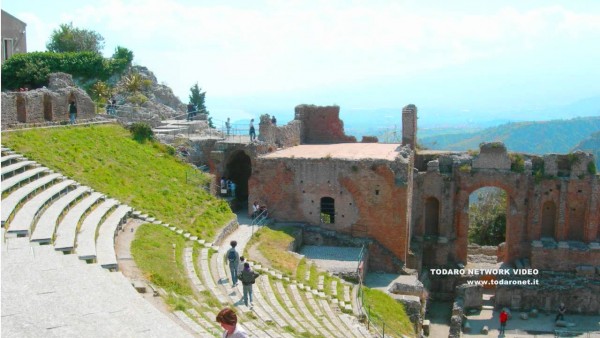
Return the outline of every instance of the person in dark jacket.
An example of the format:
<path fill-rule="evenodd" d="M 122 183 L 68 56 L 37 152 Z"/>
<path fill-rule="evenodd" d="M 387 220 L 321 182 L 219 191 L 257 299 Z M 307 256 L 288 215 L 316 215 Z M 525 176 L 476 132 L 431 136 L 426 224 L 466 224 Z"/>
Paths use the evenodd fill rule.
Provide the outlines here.
<path fill-rule="evenodd" d="M 251 270 L 248 262 L 244 263 L 244 268 L 241 274 L 240 279 L 242 281 L 243 289 L 243 296 L 244 304 L 251 307 L 253 306 L 252 291 L 252 287 L 255 282 L 255 280 L 258 276 L 258 274 Z"/>

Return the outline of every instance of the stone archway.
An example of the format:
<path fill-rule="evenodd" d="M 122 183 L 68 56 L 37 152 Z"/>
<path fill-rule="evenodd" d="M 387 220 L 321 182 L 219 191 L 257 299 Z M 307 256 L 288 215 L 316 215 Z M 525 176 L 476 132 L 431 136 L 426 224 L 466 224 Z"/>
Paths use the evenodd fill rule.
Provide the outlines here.
<path fill-rule="evenodd" d="M 247 201 L 249 192 L 248 191 L 248 179 L 250 178 L 252 171 L 252 166 L 250 157 L 242 150 L 233 151 L 226 162 L 225 171 L 225 177 L 233 181 L 236 185 L 236 198 L 241 201 Z"/>
<path fill-rule="evenodd" d="M 457 217 L 455 233 L 456 235 L 455 256 L 457 260 L 463 263 L 467 262 L 468 235 L 469 223 L 469 196 L 475 191 L 483 187 L 492 187 L 501 189 L 506 192 L 506 237 L 505 244 L 502 249 L 498 254 L 499 261 L 505 262 L 509 262 L 517 258 L 522 254 L 520 244 L 521 240 L 526 237 L 527 233 L 526 225 L 526 219 L 524 211 L 524 202 L 523 198 L 513 186 L 505 183 L 511 181 L 511 174 L 506 174 L 506 179 L 502 180 L 496 179 L 491 175 L 486 176 L 486 173 L 476 174 L 468 180 L 463 181 L 457 194 L 455 202 L 458 207 L 456 217 Z"/>

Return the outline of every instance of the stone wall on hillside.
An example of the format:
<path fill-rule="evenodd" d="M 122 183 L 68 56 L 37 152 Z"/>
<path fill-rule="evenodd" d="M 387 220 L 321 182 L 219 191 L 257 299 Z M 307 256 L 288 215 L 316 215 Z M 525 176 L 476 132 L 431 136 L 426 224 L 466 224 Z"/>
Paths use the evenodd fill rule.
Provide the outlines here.
<path fill-rule="evenodd" d="M 49 84 L 48 88 L 43 88 L 22 92 L 2 92 L 2 99 L 1 108 L 2 120 L 1 124 L 3 129 L 15 127 L 21 124 L 36 124 L 48 122 L 52 122 L 69 121 L 69 102 L 75 100 L 78 112 L 77 119 L 84 120 L 95 118 L 95 106 L 93 102 L 86 92 L 74 85 L 71 75 L 63 73 L 52 73 L 49 78 Z"/>

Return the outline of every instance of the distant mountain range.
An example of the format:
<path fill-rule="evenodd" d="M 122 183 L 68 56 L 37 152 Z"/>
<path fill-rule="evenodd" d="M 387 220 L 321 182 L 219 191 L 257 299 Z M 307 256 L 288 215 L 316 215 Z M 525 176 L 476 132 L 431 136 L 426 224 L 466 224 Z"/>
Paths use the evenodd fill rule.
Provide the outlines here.
<path fill-rule="evenodd" d="M 465 151 L 471 149 L 478 149 L 481 142 L 501 141 L 506 145 L 509 151 L 521 152 L 535 154 L 558 153 L 567 153 L 573 150 L 587 139 L 593 140 L 592 135 L 600 131 L 600 116 L 586 117 L 563 120 L 507 123 L 496 127 L 487 128 L 476 132 L 457 133 L 431 136 L 420 138 L 419 143 L 428 149 Z M 584 146 L 590 145 L 590 150 L 599 149 L 598 142 L 585 143 Z"/>
<path fill-rule="evenodd" d="M 595 157 L 596 161 L 596 167 L 600 172 L 600 130 L 599 132 L 593 133 L 590 137 L 583 140 L 572 149 L 573 151 L 580 150 L 592 153 Z"/>

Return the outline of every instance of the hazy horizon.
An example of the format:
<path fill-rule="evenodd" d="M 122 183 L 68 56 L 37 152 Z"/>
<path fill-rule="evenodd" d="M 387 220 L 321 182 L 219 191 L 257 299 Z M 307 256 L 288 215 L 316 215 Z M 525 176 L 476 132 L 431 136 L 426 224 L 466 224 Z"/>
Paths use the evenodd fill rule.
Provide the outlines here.
<path fill-rule="evenodd" d="M 465 123 L 489 120 L 533 120 L 579 116 L 577 111 L 561 113 L 560 108 L 591 98 L 600 101 L 600 69 L 597 65 L 600 52 L 600 1 L 491 1 L 459 0 L 448 3 L 428 1 L 296 1 L 276 2 L 267 0 L 254 2 L 232 1 L 225 4 L 187 0 L 92 0 L 83 2 L 71 0 L 57 2 L 4 0 L 1 8 L 27 23 L 27 51 L 43 51 L 52 31 L 64 23 L 72 22 L 75 27 L 97 31 L 105 38 L 104 56 L 110 56 L 118 45 L 134 51 L 134 64 L 148 67 L 161 83 L 169 85 L 183 102 L 187 102 L 190 87 L 197 82 L 206 93 L 206 105 L 215 118 L 241 120 L 267 113 L 293 117 L 293 108 L 298 104 L 339 105 L 343 114 L 400 109 L 408 103 L 417 104 L 423 125 L 452 123 L 458 118 Z"/>

